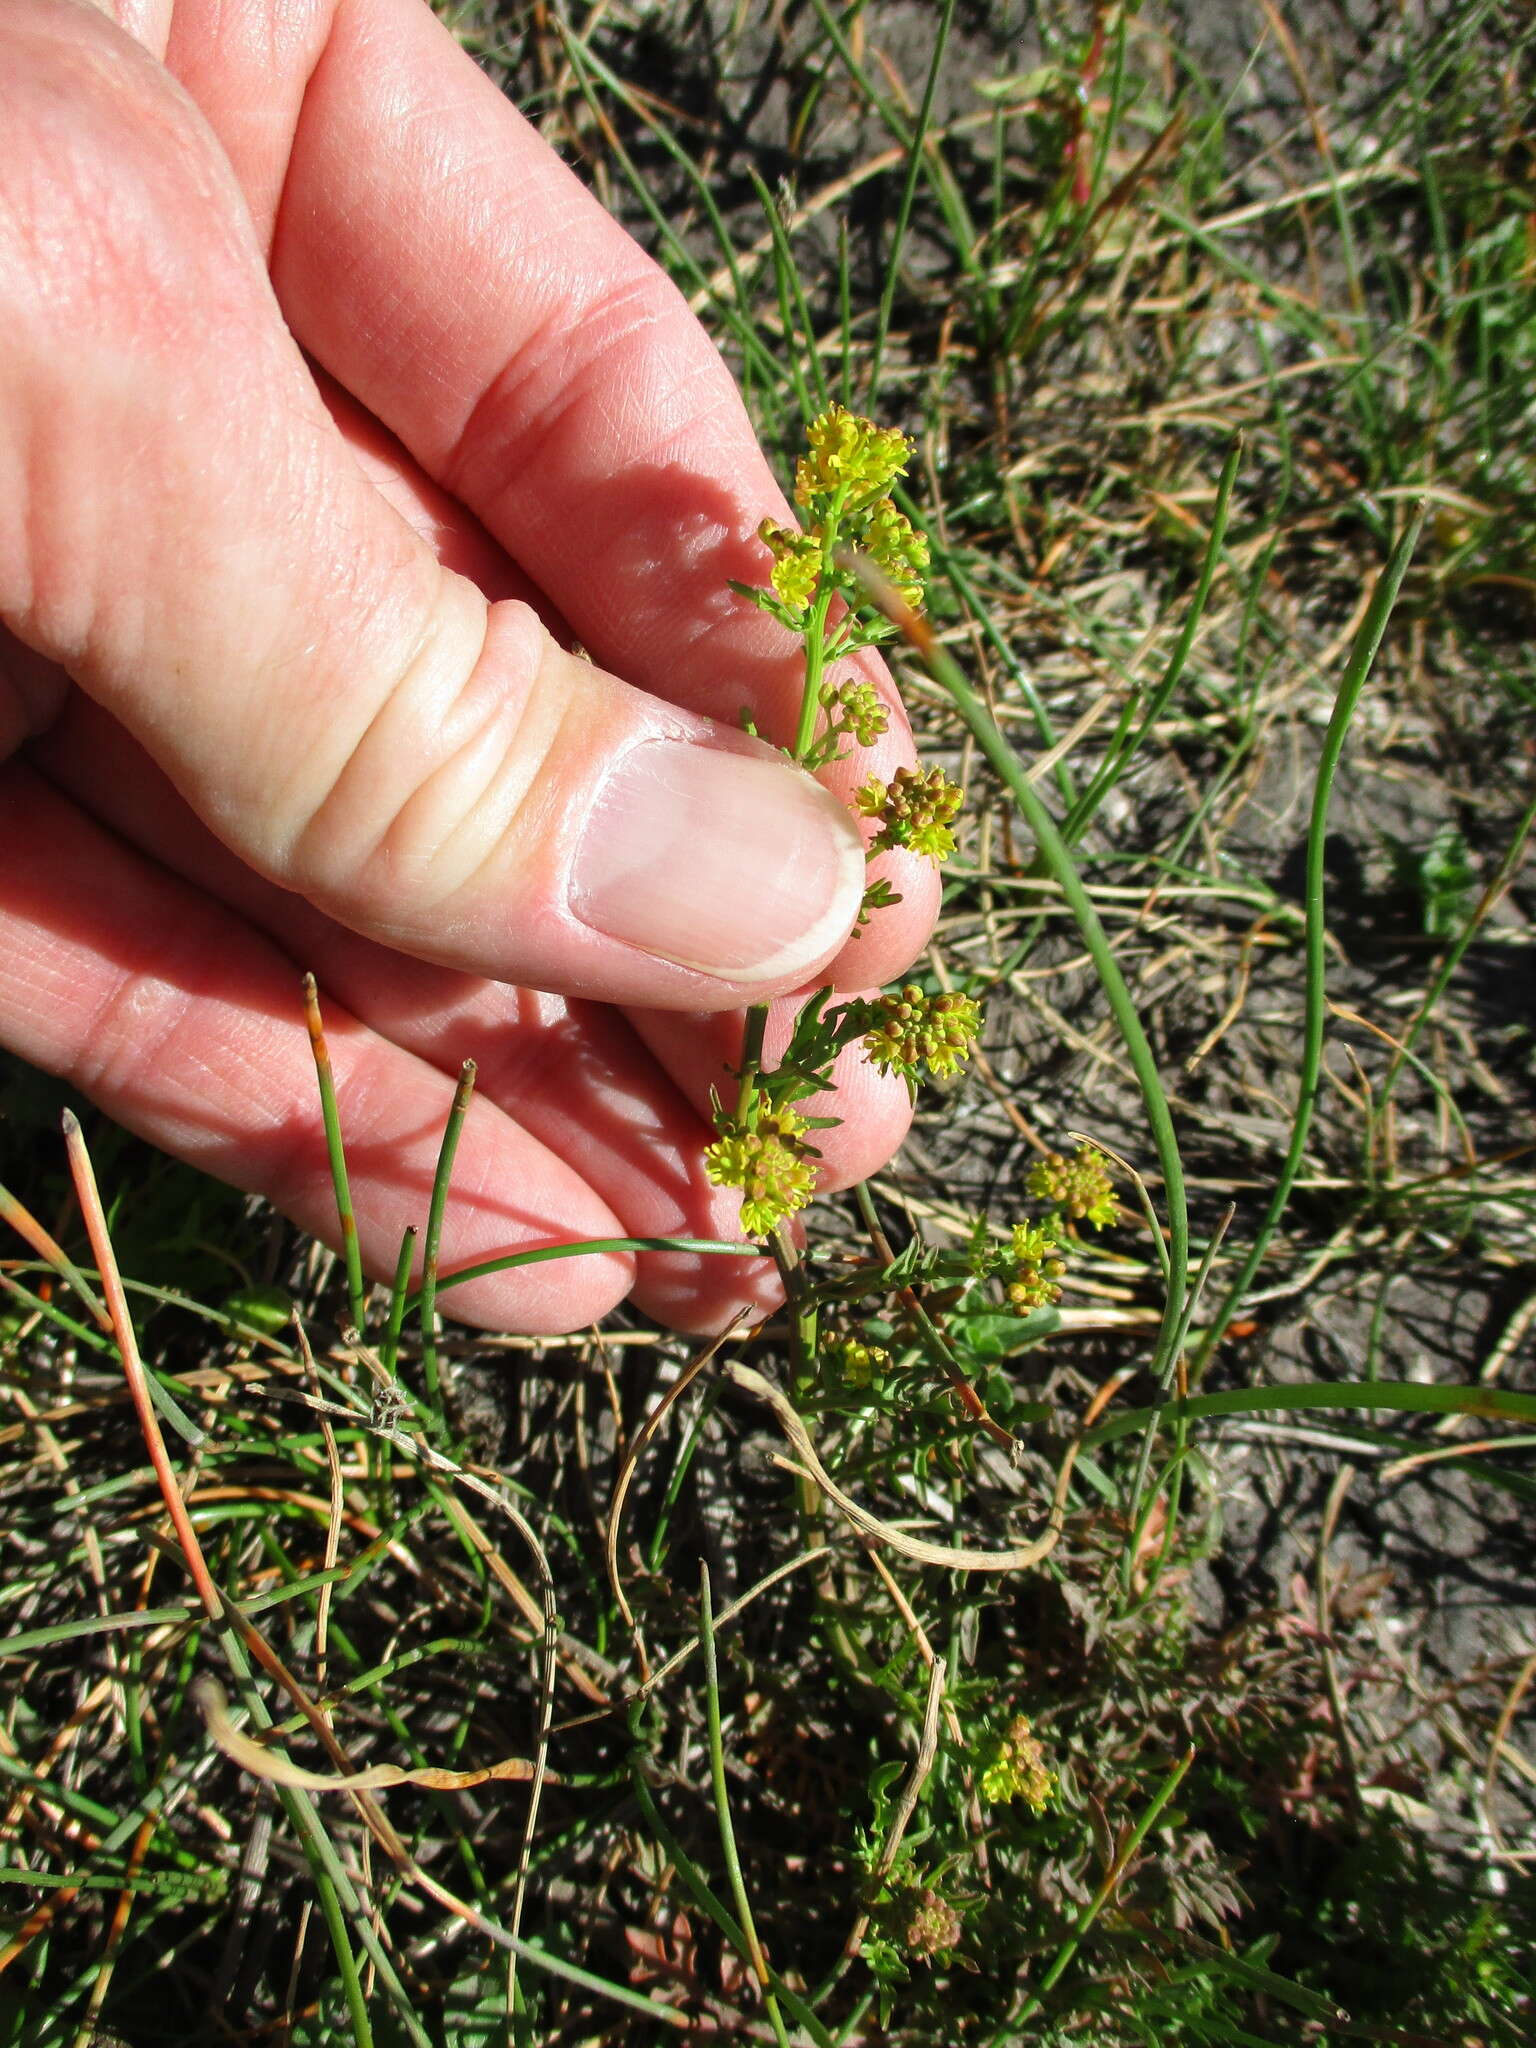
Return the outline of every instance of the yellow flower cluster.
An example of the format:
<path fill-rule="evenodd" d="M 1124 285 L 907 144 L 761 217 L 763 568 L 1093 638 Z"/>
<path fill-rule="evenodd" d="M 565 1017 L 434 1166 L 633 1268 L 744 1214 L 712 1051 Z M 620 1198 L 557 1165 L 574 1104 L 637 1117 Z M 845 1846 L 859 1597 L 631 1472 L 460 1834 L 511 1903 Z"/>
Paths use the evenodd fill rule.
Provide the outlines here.
<path fill-rule="evenodd" d="M 1044 1752 L 1027 1716 L 1015 1716 L 999 1738 L 993 1759 L 981 1777 L 981 1793 L 991 1803 L 1000 1804 L 1022 1799 L 1037 1815 L 1045 1810 L 1056 1790 L 1056 1778 L 1045 1764 Z"/>
<path fill-rule="evenodd" d="M 780 1221 L 808 1205 L 815 1191 L 816 1167 L 806 1140 L 809 1126 L 791 1106 L 775 1111 L 761 1111 L 749 1124 L 731 1123 L 704 1151 L 705 1172 L 712 1184 L 737 1188 L 742 1191 L 741 1223 L 750 1236 L 764 1236 Z"/>
<path fill-rule="evenodd" d="M 909 609 L 915 612 L 923 607 L 925 581 L 930 561 L 928 541 L 888 498 L 883 498 L 872 510 L 862 541 L 863 550 L 884 573 Z"/>
<path fill-rule="evenodd" d="M 950 827 L 963 802 L 963 791 L 936 768 L 922 769 L 898 768 L 889 785 L 872 776 L 855 794 L 860 814 L 879 820 L 880 829 L 868 849 L 873 853 L 899 846 L 942 862 L 955 849 L 955 840 Z"/>
<path fill-rule="evenodd" d="M 1061 1295 L 1059 1281 L 1065 1270 L 1064 1261 L 1056 1255 L 1058 1247 L 1054 1233 L 1047 1227 L 1035 1224 L 1018 1224 L 1012 1232 L 1011 1254 L 1015 1267 L 1013 1279 L 1006 1289 L 1010 1305 L 1022 1312 L 1054 1304 Z"/>
<path fill-rule="evenodd" d="M 823 1347 L 822 1358 L 833 1369 L 846 1388 L 861 1388 L 871 1386 L 877 1376 L 890 1366 L 890 1354 L 883 1346 L 867 1344 L 852 1336 L 833 1339 Z"/>
<path fill-rule="evenodd" d="M 1098 1230 L 1114 1224 L 1118 1211 L 1109 1174 L 1102 1154 L 1089 1145 L 1080 1146 L 1070 1158 L 1055 1152 L 1033 1165 L 1026 1179 L 1027 1192 L 1036 1199 L 1051 1203 L 1058 1211 L 1076 1221 L 1085 1221 Z"/>
<path fill-rule="evenodd" d="M 761 601 L 795 631 L 807 629 L 813 604 L 836 589 L 847 599 L 855 615 L 863 603 L 842 551 L 852 551 L 872 559 L 912 611 L 921 610 L 929 561 L 928 543 L 886 494 L 906 466 L 911 445 L 899 430 L 882 428 L 836 405 L 807 427 L 808 451 L 797 464 L 795 496 L 806 522 L 804 532 L 766 519 L 757 532 L 774 559 L 768 576 L 777 606 L 764 595 Z M 852 617 L 843 630 L 846 646 L 874 644 L 866 624 L 852 635 Z"/>
<path fill-rule="evenodd" d="M 861 747 L 869 747 L 887 731 L 889 720 L 888 711 L 873 683 L 858 679 L 824 684 L 821 689 L 820 700 L 830 728 L 851 735 Z"/>
<path fill-rule="evenodd" d="M 968 1059 L 980 1026 L 981 1012 L 976 999 L 958 992 L 945 992 L 930 998 L 917 984 L 909 984 L 900 991 L 877 998 L 868 1005 L 869 1023 L 863 1042 L 867 1059 L 881 1071 L 898 1072 L 913 1084 L 922 1065 L 938 1076 L 953 1074 Z"/>
<path fill-rule="evenodd" d="M 758 530 L 759 536 L 769 548 L 774 558 L 770 578 L 773 589 L 787 607 L 796 612 L 807 609 L 817 593 L 824 561 L 823 547 L 817 534 L 802 532 L 764 520 Z"/>
<path fill-rule="evenodd" d="M 795 498 L 800 507 L 814 515 L 822 509 L 819 502 L 847 492 L 849 503 L 881 496 L 905 469 L 912 447 L 898 429 L 883 429 L 837 404 L 807 427 L 808 452 L 797 463 Z"/>

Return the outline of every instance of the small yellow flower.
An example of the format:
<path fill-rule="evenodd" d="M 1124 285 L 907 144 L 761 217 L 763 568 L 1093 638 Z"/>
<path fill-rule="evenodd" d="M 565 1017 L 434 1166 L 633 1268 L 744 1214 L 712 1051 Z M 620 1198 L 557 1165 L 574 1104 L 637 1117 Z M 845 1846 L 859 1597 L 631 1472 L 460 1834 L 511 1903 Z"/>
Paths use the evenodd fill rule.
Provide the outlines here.
<path fill-rule="evenodd" d="M 1037 1814 L 1043 1812 L 1056 1792 L 1056 1778 L 1045 1764 L 1044 1752 L 1027 1716 L 1015 1716 L 998 1739 L 993 1758 L 980 1777 L 982 1795 L 991 1803 L 1000 1804 L 1022 1799 Z"/>
<path fill-rule="evenodd" d="M 867 1006 L 871 1024 L 863 1039 L 866 1058 L 881 1071 L 897 1072 L 913 1084 L 922 1065 L 938 1076 L 953 1074 L 969 1057 L 981 1024 L 981 1009 L 974 998 L 958 992 L 945 992 L 930 998 L 914 983 L 895 993 L 879 997 Z"/>
<path fill-rule="evenodd" d="M 872 854 L 898 845 L 942 862 L 956 848 L 950 825 L 963 803 L 963 791 L 945 777 L 940 769 L 898 769 L 888 785 L 873 777 L 856 792 L 856 803 L 861 814 L 880 820 L 880 829 L 869 848 Z"/>
<path fill-rule="evenodd" d="M 808 453 L 799 460 L 796 473 L 796 502 L 808 511 L 843 490 L 855 501 L 883 494 L 906 467 L 911 445 L 898 429 L 884 429 L 836 404 L 807 427 Z"/>
<path fill-rule="evenodd" d="M 752 1236 L 766 1235 L 778 1222 L 808 1205 L 815 1192 L 816 1168 L 805 1139 L 809 1126 L 790 1106 L 775 1112 L 761 1112 L 751 1125 L 730 1124 L 704 1151 L 706 1175 L 713 1184 L 742 1190 L 741 1226 Z"/>
<path fill-rule="evenodd" d="M 862 680 L 823 684 L 821 702 L 830 724 L 851 735 L 861 747 L 871 746 L 888 728 L 888 711 L 873 683 Z"/>
<path fill-rule="evenodd" d="M 1026 1189 L 1036 1199 L 1049 1202 L 1065 1215 L 1101 1230 L 1115 1222 L 1118 1212 L 1109 1174 L 1102 1154 L 1092 1147 L 1084 1144 L 1070 1157 L 1054 1152 L 1032 1166 L 1026 1179 Z"/>
<path fill-rule="evenodd" d="M 920 612 L 924 599 L 924 583 L 929 565 L 929 549 L 926 537 L 915 528 L 888 498 L 882 498 L 871 510 L 861 540 L 862 548 L 890 580 L 910 610 Z"/>
<path fill-rule="evenodd" d="M 890 1364 L 890 1354 L 883 1346 L 867 1344 L 852 1336 L 832 1340 L 823 1347 L 822 1355 L 846 1388 L 867 1388 Z"/>
<path fill-rule="evenodd" d="M 818 535 L 764 521 L 758 533 L 775 557 L 769 578 L 776 593 L 788 608 L 803 611 L 814 600 L 824 565 L 823 547 Z"/>
<path fill-rule="evenodd" d="M 1060 1298 L 1059 1280 L 1065 1269 L 1064 1262 L 1056 1256 L 1057 1244 L 1054 1233 L 1043 1225 L 1019 1224 L 1013 1229 L 1010 1248 L 1015 1267 L 1013 1278 L 1006 1291 L 1010 1304 L 1022 1312 L 1051 1305 Z"/>

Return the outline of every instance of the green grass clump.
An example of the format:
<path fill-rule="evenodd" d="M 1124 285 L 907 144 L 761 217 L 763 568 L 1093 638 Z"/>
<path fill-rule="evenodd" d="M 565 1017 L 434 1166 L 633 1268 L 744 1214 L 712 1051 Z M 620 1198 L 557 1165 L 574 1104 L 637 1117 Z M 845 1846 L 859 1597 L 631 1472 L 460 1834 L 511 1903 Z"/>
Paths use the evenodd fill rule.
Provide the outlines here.
<path fill-rule="evenodd" d="M 1206 46 L 1175 10 L 813 1 L 780 9 L 456 7 L 455 25 L 667 265 L 729 354 L 788 484 L 810 423 L 841 406 L 913 444 L 879 539 L 903 592 L 927 578 L 927 628 L 888 634 L 929 767 L 966 792 L 936 946 L 871 1030 L 985 1006 L 985 1036 L 923 1096 L 908 1153 L 851 1197 L 810 1207 L 788 1317 L 714 1356 L 620 1316 L 601 1336 L 499 1342 L 454 1331 L 450 1277 L 379 1292 L 227 1194 L 88 1124 L 148 1383 L 134 1409 L 106 1313 L 108 1259 L 80 1231 L 49 1084 L 5 1070 L 0 1176 L 63 1250 L 17 1234 L 2 1260 L 0 2045 L 173 2041 L 652 2043 L 689 2030 L 780 2042 L 1122 2047 L 1369 2040 L 1512 2048 L 1531 2039 L 1536 1950 L 1528 1528 L 1535 1478 L 1529 712 L 1535 700 L 1531 32 L 1521 10 L 1474 0 L 1350 28 L 1342 10 L 1243 10 Z M 218 1747 L 197 1680 L 212 1674 L 243 1733 L 322 1780 L 390 1764 L 411 1779 L 331 1790 Z M 775 600 L 804 621 L 826 595 L 787 536 L 770 542 Z M 183 1496 L 205 1583 L 166 1515 Z M 452 1131 L 425 1233 L 451 1203 Z"/>

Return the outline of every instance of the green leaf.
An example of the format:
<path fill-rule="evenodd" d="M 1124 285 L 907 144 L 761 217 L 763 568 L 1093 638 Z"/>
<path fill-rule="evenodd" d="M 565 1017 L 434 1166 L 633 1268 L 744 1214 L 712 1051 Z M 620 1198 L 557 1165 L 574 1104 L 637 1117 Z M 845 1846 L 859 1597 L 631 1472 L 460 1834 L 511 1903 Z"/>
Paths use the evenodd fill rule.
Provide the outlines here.
<path fill-rule="evenodd" d="M 233 1324 L 242 1325 L 263 1335 L 277 1335 L 289 1325 L 293 1311 L 293 1303 L 289 1294 L 279 1286 L 251 1285 L 234 1291 L 225 1296 L 221 1304 L 221 1313 Z"/>
<path fill-rule="evenodd" d="M 947 1325 L 947 1332 L 956 1346 L 974 1358 L 995 1361 L 1014 1355 L 1038 1343 L 1061 1326 L 1060 1312 L 1053 1307 L 1040 1307 L 1021 1317 L 1000 1311 L 988 1310 L 951 1318 Z"/>

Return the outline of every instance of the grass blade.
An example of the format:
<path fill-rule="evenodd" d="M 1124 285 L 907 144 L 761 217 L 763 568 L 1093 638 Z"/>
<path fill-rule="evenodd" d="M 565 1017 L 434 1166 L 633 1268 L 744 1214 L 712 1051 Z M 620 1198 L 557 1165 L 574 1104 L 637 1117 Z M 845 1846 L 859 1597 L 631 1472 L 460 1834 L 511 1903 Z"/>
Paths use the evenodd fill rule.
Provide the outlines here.
<path fill-rule="evenodd" d="M 1044 868 L 1060 888 L 1095 968 L 1140 1089 L 1164 1184 L 1169 1240 L 1168 1292 L 1150 1371 L 1160 1373 L 1179 1347 L 1188 1283 L 1189 1232 L 1187 1200 L 1177 1139 L 1163 1085 L 1146 1034 L 1100 920 L 1060 831 L 1018 758 L 965 676 L 925 624 L 908 615 L 902 622 L 919 657 L 948 692 L 968 729 L 1013 797 L 1034 839 Z"/>
<path fill-rule="evenodd" d="M 427 1406 L 440 1435 L 447 1429 L 443 1411 L 436 1343 L 437 1328 L 436 1305 L 441 1240 L 453 1164 L 476 1079 L 475 1061 L 464 1061 L 445 1126 L 433 1183 L 423 1254 L 423 1280 L 417 1296 L 420 1320 L 422 1368 Z"/>
<path fill-rule="evenodd" d="M 1017 2016 L 1021 2023 L 1033 2016 L 1069 1966 L 1090 1929 L 1124 1877 L 1126 1870 L 1193 1763 L 1196 1752 L 1192 1746 L 1176 1763 L 1113 1860 L 1095 1895 L 1083 1908 L 1072 1931 L 1047 1970 L 1038 1987 Z"/>
<path fill-rule="evenodd" d="M 700 1638 L 704 1668 L 706 1713 L 712 1786 L 723 1857 L 746 1947 L 746 1953 L 779 2047 L 788 2048 L 788 2041 L 772 1987 L 769 1970 L 754 1923 L 731 1820 L 723 1748 L 718 1674 L 708 1564 L 700 1565 Z"/>
<path fill-rule="evenodd" d="M 1305 940 L 1306 982 L 1298 1090 L 1286 1153 L 1262 1220 L 1245 1257 L 1210 1320 L 1190 1363 L 1191 1382 L 1197 1384 L 1262 1262 L 1300 1172 L 1317 1100 L 1326 1027 L 1326 947 L 1327 943 L 1325 843 L 1333 783 L 1356 706 L 1384 638 L 1423 525 L 1423 506 L 1414 512 L 1380 576 L 1360 626 L 1336 696 L 1317 769 L 1306 846 L 1305 893 Z"/>
<path fill-rule="evenodd" d="M 331 1060 L 323 1026 L 315 975 L 307 972 L 302 983 L 306 1019 L 318 1081 L 329 1162 L 342 1241 L 350 1314 L 354 1326 L 360 1331 L 365 1327 L 366 1293 Z"/>

